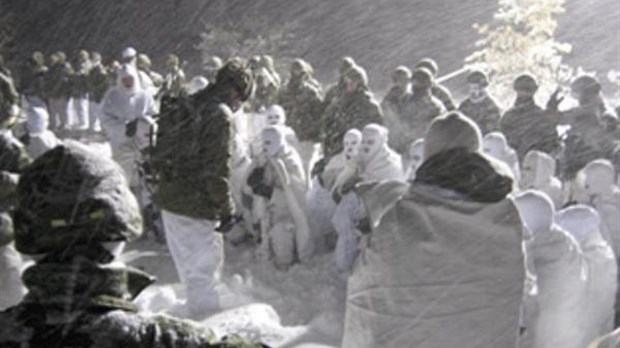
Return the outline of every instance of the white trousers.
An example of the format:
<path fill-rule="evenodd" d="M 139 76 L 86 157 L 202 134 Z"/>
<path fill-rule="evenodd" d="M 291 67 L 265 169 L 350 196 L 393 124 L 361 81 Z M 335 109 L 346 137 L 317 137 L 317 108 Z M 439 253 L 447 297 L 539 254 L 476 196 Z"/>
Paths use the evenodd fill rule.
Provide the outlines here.
<path fill-rule="evenodd" d="M 360 244 L 361 234 L 356 227 L 358 222 L 363 218 L 364 214 L 363 206 L 361 201 L 355 193 L 350 193 L 343 196 L 341 201 L 337 206 L 332 219 L 332 223 L 336 231 L 338 236 L 335 253 L 335 260 L 337 268 L 340 272 L 350 272 L 360 252 Z"/>
<path fill-rule="evenodd" d="M 98 103 L 90 100 L 89 105 L 89 130 L 97 132 L 101 131 L 100 119 L 101 117 L 103 103 Z"/>
<path fill-rule="evenodd" d="M 195 319 L 201 319 L 219 309 L 219 297 L 215 287 L 219 281 L 224 261 L 224 253 L 223 236 L 215 231 L 216 221 L 196 219 L 162 210 L 162 216 L 167 243 L 181 281 L 185 285 L 189 314 Z"/>
<path fill-rule="evenodd" d="M 72 97 L 70 103 L 70 108 L 73 120 L 72 127 L 76 129 L 82 129 L 80 130 L 88 129 L 88 114 L 89 104 L 88 97 Z"/>
<path fill-rule="evenodd" d="M 49 126 L 50 130 L 56 130 L 68 127 L 69 123 L 68 114 L 68 98 L 60 98 L 58 99 L 50 99 L 49 102 Z"/>

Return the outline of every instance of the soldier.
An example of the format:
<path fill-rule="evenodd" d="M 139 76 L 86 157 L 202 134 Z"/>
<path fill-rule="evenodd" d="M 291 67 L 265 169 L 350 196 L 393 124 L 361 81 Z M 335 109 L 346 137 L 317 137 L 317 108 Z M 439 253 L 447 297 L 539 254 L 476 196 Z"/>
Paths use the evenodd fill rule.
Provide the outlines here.
<path fill-rule="evenodd" d="M 290 77 L 287 83 L 278 95 L 278 104 L 282 106 L 287 116 L 287 125 L 291 127 L 296 134 L 299 141 L 299 154 L 302 160 L 305 172 L 307 175 L 312 158 L 317 150 L 317 144 L 320 140 L 321 124 L 320 118 L 322 103 L 320 91 L 310 80 L 312 79 L 311 73 L 312 69 L 308 63 L 301 59 L 295 59 L 291 65 L 290 72 Z"/>
<path fill-rule="evenodd" d="M 345 93 L 346 84 L 344 80 L 344 76 L 350 69 L 356 65 L 355 61 L 350 57 L 346 56 L 341 59 L 340 64 L 338 70 L 339 78 L 338 82 L 330 87 L 326 92 L 324 100 L 324 109 L 326 109 L 330 106 Z"/>
<path fill-rule="evenodd" d="M 59 51 L 51 55 L 51 65 L 47 80 L 47 89 L 49 97 L 50 121 L 50 130 L 57 130 L 70 127 L 70 121 L 68 117 L 68 103 L 70 95 L 70 80 L 73 70 L 70 64 L 66 60 L 66 56 L 63 52 Z"/>
<path fill-rule="evenodd" d="M 144 288 L 153 283 L 154 277 L 114 260 L 120 255 L 126 242 L 134 240 L 142 234 L 142 220 L 135 199 L 128 189 L 120 168 L 108 159 L 93 153 L 86 147 L 76 142 L 69 142 L 46 153 L 23 172 L 17 190 L 17 202 L 14 221 L 16 247 L 22 254 L 35 255 L 36 263 L 24 271 L 24 282 L 29 291 L 25 299 L 18 305 L 0 313 L 0 346 L 61 347 L 262 347 L 236 338 L 218 342 L 211 331 L 195 323 L 163 315 L 148 315 L 139 313 L 139 309 L 132 301 Z M 48 183 L 43 188 L 41 182 Z"/>
<path fill-rule="evenodd" d="M 448 89 L 444 86 L 440 84 L 435 80 L 437 77 L 439 72 L 437 63 L 433 59 L 429 58 L 422 59 L 416 64 L 415 69 L 420 68 L 424 68 L 428 69 L 431 73 L 433 77 L 433 84 L 431 88 L 432 95 L 436 97 L 443 104 L 444 108 L 448 111 L 452 111 L 456 109 L 456 107 L 453 101 L 451 94 Z"/>
<path fill-rule="evenodd" d="M 99 132 L 101 129 L 100 121 L 103 104 L 103 99 L 110 86 L 110 81 L 107 70 L 103 65 L 101 61 L 101 55 L 96 52 L 91 52 L 91 62 L 92 66 L 88 74 L 89 114 L 89 131 L 94 132 Z"/>
<path fill-rule="evenodd" d="M 476 70 L 468 74 L 467 80 L 469 91 L 469 96 L 460 104 L 458 109 L 465 115 L 471 118 L 479 127 L 483 135 L 494 131 L 499 130 L 500 109 L 494 99 L 488 93 L 486 89 L 488 85 L 488 77 L 484 72 Z"/>
<path fill-rule="evenodd" d="M 164 96 L 177 97 L 183 92 L 186 81 L 185 73 L 180 66 L 180 61 L 178 56 L 174 54 L 168 54 L 166 60 L 166 64 L 167 72 L 164 78 L 164 81 L 159 93 L 160 96 Z"/>
<path fill-rule="evenodd" d="M 216 56 L 211 56 L 210 58 L 205 61 L 203 65 L 204 75 L 207 79 L 209 83 L 214 83 L 217 72 L 223 65 L 222 59 Z"/>
<path fill-rule="evenodd" d="M 162 76 L 158 73 L 152 70 L 152 63 L 149 57 L 145 54 L 138 54 L 136 64 L 138 70 L 139 78 L 139 82 L 143 89 L 150 93 L 154 97 L 158 92 L 164 81 Z"/>
<path fill-rule="evenodd" d="M 386 125 L 390 132 L 395 135 L 400 133 L 401 121 L 404 117 L 402 113 L 403 107 L 403 103 L 407 98 L 410 93 L 410 85 L 412 73 L 407 67 L 399 66 L 392 74 L 392 79 L 393 85 L 384 98 L 381 104 L 381 106 L 386 118 Z M 396 135 L 389 138 L 389 145 L 393 148 L 399 146 Z"/>
<path fill-rule="evenodd" d="M 516 151 L 520 161 L 522 161 L 526 154 L 531 150 L 536 150 L 552 154 L 558 150 L 560 145 L 555 122 L 534 102 L 534 96 L 538 88 L 536 80 L 530 74 L 524 74 L 515 79 L 513 86 L 517 96 L 513 107 L 506 111 L 500 120 L 500 128 L 502 133 L 506 136 L 509 146 Z"/>
<path fill-rule="evenodd" d="M 394 149 L 402 154 L 415 139 L 423 137 L 425 131 L 432 120 L 441 114 L 444 110 L 440 101 L 432 95 L 431 89 L 434 84 L 432 73 L 425 68 L 417 68 L 412 75 L 412 93 L 404 97 L 399 125 L 391 135 L 393 137 Z"/>
<path fill-rule="evenodd" d="M 46 107 L 46 101 L 47 97 L 45 84 L 48 68 L 45 64 L 45 59 L 43 54 L 37 51 L 33 53 L 31 57 L 28 60 L 24 69 L 18 86 L 26 101 L 29 105 Z"/>
<path fill-rule="evenodd" d="M 85 50 L 79 50 L 76 55 L 76 60 L 75 71 L 71 78 L 71 94 L 72 98 L 71 102 L 73 114 L 76 118 L 73 127 L 79 130 L 84 130 L 88 129 L 88 114 L 89 102 L 88 97 L 89 88 L 88 77 L 90 69 L 89 53 Z"/>
<path fill-rule="evenodd" d="M 330 106 L 325 112 L 322 126 L 324 161 L 328 161 L 332 156 L 342 151 L 342 140 L 346 132 L 352 128 L 362 129 L 370 123 L 383 124 L 383 114 L 381 109 L 369 88 L 367 75 L 365 70 L 358 66 L 353 66 L 344 74 L 345 90 L 344 95 L 336 100 L 334 105 Z"/>
<path fill-rule="evenodd" d="M 223 237 L 215 232 L 216 227 L 223 230 L 232 228 L 234 210 L 230 182 L 235 133 L 233 115 L 249 97 L 253 88 L 252 74 L 242 60 L 230 60 L 219 70 L 215 83 L 189 98 L 186 104 L 180 105 L 169 114 L 162 112 L 156 146 L 153 155 L 155 168 L 159 174 L 159 183 L 156 200 L 162 212 L 167 242 L 181 280 L 186 288 L 187 304 L 191 317 L 202 318 L 219 309 L 219 298 L 216 288 L 223 261 Z"/>

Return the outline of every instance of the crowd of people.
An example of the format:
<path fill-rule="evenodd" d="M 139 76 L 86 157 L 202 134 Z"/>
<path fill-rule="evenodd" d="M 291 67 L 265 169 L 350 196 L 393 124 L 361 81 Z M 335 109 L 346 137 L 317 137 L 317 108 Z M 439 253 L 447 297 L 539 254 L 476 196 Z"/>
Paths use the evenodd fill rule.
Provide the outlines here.
<path fill-rule="evenodd" d="M 315 79 L 312 65 L 300 58 L 292 60 L 287 80 L 283 82 L 270 55 L 207 61 L 202 74 L 186 80 L 178 55 L 167 55 L 165 75 L 154 71 L 149 57 L 128 46 L 116 61 L 104 66 L 100 54 L 79 50 L 72 65 L 61 51 L 50 56 L 48 69 L 43 54 L 37 51 L 16 75 L 0 63 L 1 276 L 0 319 L 0 346 L 18 346 L 25 341 L 40 346 L 52 337 L 62 346 L 78 346 L 102 340 L 132 346 L 260 346 L 233 336 L 217 344 L 211 332 L 189 321 L 138 314 L 130 300 L 153 281 L 148 275 L 115 262 L 125 243 L 137 239 L 145 228 L 163 233 L 187 298 L 187 318 L 202 319 L 221 310 L 216 286 L 221 280 L 225 243 L 255 245 L 256 257 L 284 273 L 295 263 L 306 263 L 318 254 L 333 253 L 333 268 L 349 281 L 342 347 L 584 347 L 620 326 L 620 189 L 620 114 L 605 105 L 599 80 L 589 75 L 576 76 L 569 89 L 579 105 L 565 110 L 560 89 L 552 94 L 544 108 L 536 104 L 537 77 L 524 73 L 514 79 L 515 103 L 505 111 L 487 90 L 493 79 L 480 69 L 467 72 L 467 97 L 459 104 L 438 80 L 439 67 L 430 57 L 393 70 L 391 87 L 380 102 L 373 93 L 365 69 L 348 56 L 340 61 L 337 82 L 327 87 Z M 113 159 L 106 159 L 72 138 L 109 142 Z M 36 263 L 22 273 L 22 254 Z M 620 340 L 619 330 L 606 341 Z"/>

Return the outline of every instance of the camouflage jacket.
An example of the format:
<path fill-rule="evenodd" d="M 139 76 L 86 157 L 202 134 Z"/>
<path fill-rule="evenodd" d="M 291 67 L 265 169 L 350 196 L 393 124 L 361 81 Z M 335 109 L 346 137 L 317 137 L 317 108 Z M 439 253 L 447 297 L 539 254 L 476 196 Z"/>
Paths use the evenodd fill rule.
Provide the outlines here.
<path fill-rule="evenodd" d="M 556 123 L 544 111 L 532 101 L 514 106 L 505 113 L 500 120 L 500 128 L 502 133 L 506 136 L 508 144 L 516 151 L 521 162 L 529 150 L 536 150 L 548 153 L 552 153 L 558 150 L 561 144 L 556 129 Z"/>
<path fill-rule="evenodd" d="M 70 82 L 70 86 L 71 96 L 81 98 L 83 98 L 87 96 L 89 92 L 89 76 L 90 66 L 86 62 L 77 67 L 75 72 L 71 75 Z"/>
<path fill-rule="evenodd" d="M 330 106 L 328 106 L 323 117 L 323 149 L 325 158 L 329 158 L 343 150 L 342 142 L 344 135 L 349 129 L 356 128 L 360 130 L 365 126 L 371 123 L 384 124 L 384 120 L 383 113 L 380 106 L 375 100 L 371 92 L 361 89 L 350 95 L 345 95 Z"/>
<path fill-rule="evenodd" d="M 35 347 L 48 348 L 115 348 L 152 347 L 171 348 L 200 347 L 257 348 L 266 346 L 234 337 L 219 342 L 210 330 L 194 322 L 179 319 L 164 315 L 151 315 L 141 314 L 136 306 L 131 301 L 143 289 L 154 280 L 141 271 L 129 268 L 108 267 L 95 264 L 83 258 L 77 258 L 68 263 L 39 263 L 25 271 L 22 278 L 29 292 L 21 303 L 0 313 L 0 347 L 13 348 Z"/>
<path fill-rule="evenodd" d="M 162 102 L 162 111 L 160 116 L 156 147 L 153 156 L 153 164 L 159 176 L 159 185 L 156 195 L 156 200 L 161 208 L 174 213 L 200 219 L 217 220 L 233 214 L 234 208 L 232 201 L 230 183 L 235 130 L 232 112 L 222 101 L 214 88 L 207 88 L 194 96 L 175 99 L 170 104 Z"/>
<path fill-rule="evenodd" d="M 46 83 L 48 91 L 48 95 L 50 98 L 57 99 L 68 98 L 70 95 L 71 82 L 70 82 L 73 70 L 70 64 L 65 62 L 66 63 L 58 63 L 52 66 L 48 74 Z"/>
<path fill-rule="evenodd" d="M 495 101 L 491 97 L 487 96 L 482 101 L 475 103 L 469 98 L 463 101 L 459 106 L 458 110 L 473 120 L 479 127 L 483 135 L 495 131 L 499 130 L 499 120 L 501 115 L 500 110 Z"/>
<path fill-rule="evenodd" d="M 423 137 L 428 126 L 434 118 L 440 115 L 445 110 L 439 100 L 430 94 L 420 95 L 409 94 L 403 98 L 403 102 L 398 132 L 393 132 L 390 136 L 394 138 L 400 138 L 398 145 L 395 149 L 399 151 L 404 151 L 414 139 Z"/>
<path fill-rule="evenodd" d="M 110 87 L 110 82 L 107 71 L 101 64 L 95 66 L 89 71 L 87 80 L 88 82 L 88 91 L 90 100 L 94 102 L 99 103 L 103 100 L 103 98 Z"/>
<path fill-rule="evenodd" d="M 439 100 L 442 104 L 445 110 L 450 111 L 457 110 L 455 105 L 451 94 L 448 89 L 444 85 L 436 84 L 431 87 L 431 92 L 433 96 Z"/>
<path fill-rule="evenodd" d="M 19 81 L 20 92 L 27 96 L 35 96 L 44 99 L 47 97 L 46 81 L 48 72 L 48 68 L 46 66 L 42 66 L 32 67 L 30 66 L 25 68 Z"/>
<path fill-rule="evenodd" d="M 280 92 L 278 96 L 278 103 L 282 106 L 286 113 L 286 124 L 292 128 L 300 141 L 310 141 L 317 142 L 320 140 L 321 122 L 320 116 L 322 105 L 322 101 L 319 89 L 312 83 L 304 80 L 297 83 L 289 82 Z"/>
<path fill-rule="evenodd" d="M 12 109 L 13 105 L 19 105 L 19 96 L 16 90 L 12 80 L 10 77 L 4 74 L 0 73 L 0 126 L 8 115 L 11 114 Z"/>

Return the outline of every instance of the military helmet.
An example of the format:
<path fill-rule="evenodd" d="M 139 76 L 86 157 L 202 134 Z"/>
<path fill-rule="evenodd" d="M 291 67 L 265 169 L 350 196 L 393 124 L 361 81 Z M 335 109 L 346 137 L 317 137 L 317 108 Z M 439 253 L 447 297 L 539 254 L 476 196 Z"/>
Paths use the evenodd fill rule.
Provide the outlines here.
<path fill-rule="evenodd" d="M 34 63 L 37 65 L 44 65 L 45 63 L 45 58 L 42 52 L 38 51 L 37 51 L 33 53 L 31 57 L 33 63 Z"/>
<path fill-rule="evenodd" d="M 216 77 L 216 86 L 223 87 L 232 87 L 238 92 L 239 92 L 243 101 L 247 100 L 251 96 L 254 86 L 252 72 L 243 60 L 238 58 L 236 59 L 232 59 L 226 62 L 218 71 Z"/>
<path fill-rule="evenodd" d="M 89 54 L 86 50 L 80 49 L 76 54 L 76 60 L 81 63 L 83 63 L 88 62 L 89 58 Z"/>
<path fill-rule="evenodd" d="M 17 189 L 17 203 L 14 215 L 15 245 L 20 252 L 28 254 L 52 253 L 63 250 L 71 246 L 89 246 L 105 242 L 136 240 L 142 233 L 142 220 L 137 202 L 130 190 L 120 167 L 110 159 L 95 154 L 86 146 L 74 141 L 68 141 L 43 154 L 23 171 Z"/>
<path fill-rule="evenodd" d="M 360 86 L 368 86 L 368 78 L 365 69 L 357 65 L 355 65 L 349 69 L 345 75 L 345 78 L 351 81 L 356 83 Z"/>
<path fill-rule="evenodd" d="M 421 67 L 417 67 L 413 72 L 411 78 L 412 81 L 416 81 L 424 84 L 431 85 L 434 83 L 434 77 L 431 71 L 430 72 L 427 68 Z"/>
<path fill-rule="evenodd" d="M 398 66 L 393 72 L 392 75 L 392 79 L 394 80 L 398 80 L 403 79 L 408 81 L 411 79 L 412 73 L 410 69 L 406 67 L 401 65 L 402 66 Z"/>
<path fill-rule="evenodd" d="M 175 54 L 171 54 L 173 53 L 169 54 L 168 53 L 166 60 L 166 65 L 169 67 L 178 67 L 180 63 L 180 61 L 179 57 Z"/>
<path fill-rule="evenodd" d="M 534 77 L 528 74 L 519 75 L 515 80 L 513 84 L 513 89 L 516 91 L 522 91 L 529 92 L 533 94 L 537 91 L 538 87 L 538 83 Z"/>
<path fill-rule="evenodd" d="M 431 73 L 433 77 L 436 77 L 438 73 L 439 72 L 437 63 L 432 59 L 430 58 L 422 58 L 415 66 L 415 68 L 426 68 Z"/>
<path fill-rule="evenodd" d="M 61 51 L 57 51 L 57 52 L 53 54 L 57 57 L 58 61 L 58 63 L 65 63 L 67 58 L 65 53 Z"/>
<path fill-rule="evenodd" d="M 152 63 L 149 57 L 145 54 L 141 53 L 142 54 L 138 54 L 136 61 L 136 65 L 141 68 L 150 68 L 152 65 Z"/>
<path fill-rule="evenodd" d="M 578 95 L 587 94 L 598 94 L 601 90 L 601 85 L 596 77 L 588 75 L 581 75 L 572 82 L 570 86 L 572 91 Z"/>
<path fill-rule="evenodd" d="M 474 70 L 468 74 L 466 79 L 468 84 L 476 84 L 481 86 L 482 87 L 487 87 L 488 85 L 488 79 L 487 75 L 483 72 L 478 70 Z"/>
<path fill-rule="evenodd" d="M 339 70 L 340 75 L 344 75 L 350 69 L 356 65 L 356 64 L 352 57 L 346 56 L 341 59 L 340 63 Z"/>

